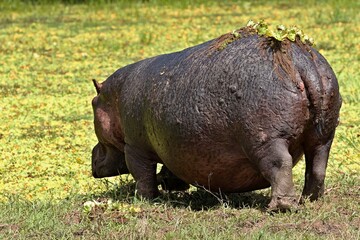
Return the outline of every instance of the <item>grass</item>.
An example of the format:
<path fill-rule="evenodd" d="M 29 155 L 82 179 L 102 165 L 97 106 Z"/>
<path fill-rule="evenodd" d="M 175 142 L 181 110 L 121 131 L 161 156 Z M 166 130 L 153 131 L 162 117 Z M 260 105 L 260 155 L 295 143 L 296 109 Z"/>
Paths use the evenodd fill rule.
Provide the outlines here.
<path fill-rule="evenodd" d="M 1 1 L 0 6 L 0 87 L 2 123 L 0 129 L 0 239 L 113 239 L 122 237 L 126 239 L 243 239 L 359 239 L 360 151 L 360 78 L 358 74 L 360 54 L 360 7 L 358 3 L 338 0 L 326 1 L 227 1 L 223 2 L 198 0 L 190 6 L 188 1 L 114 1 L 79 1 L 86 3 L 75 4 L 71 1 L 49 0 L 41 3 L 37 1 Z M 185 193 L 163 194 L 161 198 L 152 203 L 133 198 L 134 187 L 131 178 L 111 178 L 107 180 L 95 180 L 90 175 L 90 152 L 96 141 L 92 121 L 91 99 L 96 94 L 90 79 L 103 80 L 118 68 L 147 57 L 183 49 L 216 37 L 246 24 L 249 19 L 257 20 L 263 19 L 273 24 L 297 25 L 314 38 L 317 49 L 327 58 L 337 75 L 343 100 L 341 119 L 331 153 L 327 175 L 326 195 L 324 199 L 314 203 L 308 203 L 298 211 L 271 215 L 264 210 L 269 198 L 269 189 L 249 193 L 220 196 L 194 189 Z M 304 163 L 300 163 L 293 171 L 298 194 L 303 184 Z M 95 200 L 102 203 L 89 211 L 84 211 L 83 203 Z"/>

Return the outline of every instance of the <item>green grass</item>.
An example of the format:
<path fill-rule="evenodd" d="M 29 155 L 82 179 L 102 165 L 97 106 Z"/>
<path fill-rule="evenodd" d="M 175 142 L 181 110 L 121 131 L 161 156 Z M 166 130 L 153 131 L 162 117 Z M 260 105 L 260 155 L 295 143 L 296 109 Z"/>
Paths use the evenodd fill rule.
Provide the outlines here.
<path fill-rule="evenodd" d="M 359 239 L 360 155 L 360 60 L 360 5 L 354 1 L 224 1 L 152 1 L 72 1 L 48 0 L 43 1 L 4 1 L 0 3 L 0 106 L 2 123 L 0 129 L 0 239 L 113 239 L 121 237 L 127 239 L 242 239 Z M 90 171 L 90 152 L 96 141 L 92 120 L 91 98 L 96 94 L 90 79 L 103 80 L 118 68 L 147 57 L 179 50 L 211 39 L 245 25 L 249 19 L 258 20 L 262 19 L 273 24 L 297 25 L 315 39 L 316 48 L 327 58 L 337 75 L 343 100 L 341 119 L 331 153 L 326 181 L 327 185 L 325 198 L 315 203 L 308 203 L 297 212 L 270 214 L 264 211 L 269 199 L 269 189 L 251 193 L 216 196 L 206 192 L 194 189 L 186 193 L 163 194 L 162 198 L 151 203 L 134 198 L 132 180 L 118 177 L 107 180 L 92 179 Z M 294 168 L 294 177 L 299 195 L 303 184 L 304 162 Z M 96 200 L 104 204 L 84 213 L 83 203 Z M 116 204 L 106 204 L 108 199 L 113 199 Z"/>

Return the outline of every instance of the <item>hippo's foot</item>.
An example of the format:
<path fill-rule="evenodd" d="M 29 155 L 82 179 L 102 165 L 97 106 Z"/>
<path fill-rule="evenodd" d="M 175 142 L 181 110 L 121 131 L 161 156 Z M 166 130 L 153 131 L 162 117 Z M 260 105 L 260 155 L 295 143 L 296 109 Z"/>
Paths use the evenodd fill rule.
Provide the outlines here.
<path fill-rule="evenodd" d="M 148 188 L 147 184 L 142 184 L 139 182 L 137 182 L 136 185 L 136 190 L 135 194 L 141 198 L 143 198 L 149 200 L 150 200 L 154 199 L 160 195 L 158 189 Z"/>
<path fill-rule="evenodd" d="M 294 196 L 273 196 L 271 201 L 268 206 L 268 211 L 288 211 L 286 210 L 296 209 L 298 206 L 298 201 L 296 197 Z"/>
<path fill-rule="evenodd" d="M 166 191 L 184 191 L 188 189 L 189 189 L 190 185 L 185 182 L 177 177 L 171 172 L 163 165 L 161 170 L 157 176 L 157 183 L 160 184 L 161 184 L 162 189 Z"/>
<path fill-rule="evenodd" d="M 310 202 L 315 201 L 322 197 L 324 194 L 324 183 L 322 182 L 317 186 L 309 189 L 309 184 L 305 186 L 305 187 L 299 202 L 300 204 L 304 204 L 306 201 L 307 200 L 312 201 Z"/>

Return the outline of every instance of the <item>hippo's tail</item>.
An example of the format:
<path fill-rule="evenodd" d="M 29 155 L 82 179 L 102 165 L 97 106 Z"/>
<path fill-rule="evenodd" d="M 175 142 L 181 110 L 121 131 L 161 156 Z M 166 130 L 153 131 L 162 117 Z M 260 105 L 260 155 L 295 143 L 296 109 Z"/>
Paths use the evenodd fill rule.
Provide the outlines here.
<path fill-rule="evenodd" d="M 300 42 L 296 42 L 298 43 L 293 45 L 293 60 L 296 70 L 297 70 L 304 85 L 310 104 L 309 108 L 311 113 L 316 132 L 319 138 L 321 138 L 329 134 L 327 129 L 334 129 L 338 123 L 338 114 L 341 104 L 341 98 L 339 92 L 338 83 L 335 74 L 328 63 L 323 56 L 314 49 Z"/>

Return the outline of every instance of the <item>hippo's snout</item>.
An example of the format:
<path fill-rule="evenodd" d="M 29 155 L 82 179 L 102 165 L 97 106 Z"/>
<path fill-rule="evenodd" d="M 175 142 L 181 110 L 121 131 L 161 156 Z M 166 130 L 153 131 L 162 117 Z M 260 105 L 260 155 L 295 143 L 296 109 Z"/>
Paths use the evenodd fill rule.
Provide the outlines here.
<path fill-rule="evenodd" d="M 96 144 L 92 151 L 92 174 L 94 178 L 98 178 L 105 177 L 100 173 L 102 172 L 101 170 L 102 168 L 100 167 L 101 165 L 105 160 L 105 154 L 100 144 Z"/>
<path fill-rule="evenodd" d="M 130 173 L 126 165 L 124 153 L 113 147 L 105 145 L 99 142 L 92 150 L 92 174 L 94 178 L 99 178 L 115 176 L 122 174 Z"/>

